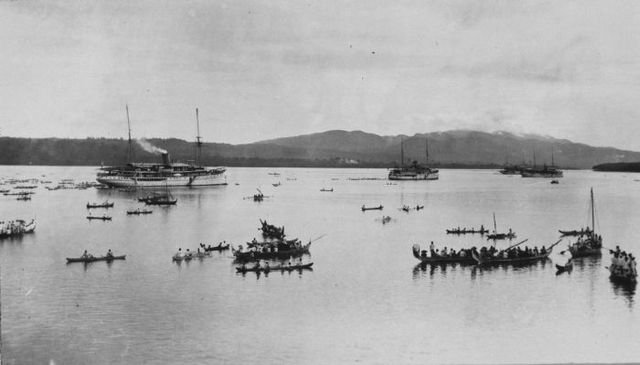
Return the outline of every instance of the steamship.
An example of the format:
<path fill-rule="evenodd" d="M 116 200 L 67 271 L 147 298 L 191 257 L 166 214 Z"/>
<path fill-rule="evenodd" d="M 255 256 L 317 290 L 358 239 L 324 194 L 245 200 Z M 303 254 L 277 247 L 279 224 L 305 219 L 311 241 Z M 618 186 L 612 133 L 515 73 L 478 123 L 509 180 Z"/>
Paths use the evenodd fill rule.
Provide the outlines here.
<path fill-rule="evenodd" d="M 167 151 L 161 150 L 162 163 L 147 163 L 131 162 L 132 150 L 129 116 L 127 105 L 127 119 L 129 127 L 129 138 L 128 163 L 123 166 L 113 166 L 100 168 L 96 180 L 100 183 L 110 187 L 142 188 L 151 187 L 189 187 L 223 185 L 227 185 L 225 173 L 226 167 L 205 167 L 198 164 L 200 158 L 202 142 L 199 133 L 198 109 L 196 109 L 196 117 L 198 125 L 198 135 L 196 139 L 197 154 L 194 163 L 182 163 L 172 162 Z"/>
<path fill-rule="evenodd" d="M 404 153 L 403 142 L 401 139 L 401 158 L 402 164 L 401 166 L 390 169 L 388 176 L 388 180 L 439 180 L 439 170 L 418 164 L 418 162 L 414 161 L 409 165 L 404 165 Z M 425 141 L 426 162 L 428 162 L 428 146 Z"/>

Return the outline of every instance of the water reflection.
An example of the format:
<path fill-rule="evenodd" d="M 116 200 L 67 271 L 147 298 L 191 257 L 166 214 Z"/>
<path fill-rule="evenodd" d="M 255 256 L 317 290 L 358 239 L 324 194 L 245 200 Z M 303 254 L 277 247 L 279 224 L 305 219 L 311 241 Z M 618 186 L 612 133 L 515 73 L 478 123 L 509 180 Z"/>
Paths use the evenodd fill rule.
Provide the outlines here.
<path fill-rule="evenodd" d="M 634 302 L 634 296 L 636 289 L 637 282 L 620 281 L 620 280 L 610 277 L 609 279 L 612 285 L 613 291 L 616 296 L 623 297 L 626 301 L 629 308 L 632 309 Z"/>
<path fill-rule="evenodd" d="M 436 273 L 439 273 L 439 277 L 446 277 L 448 272 L 455 272 L 459 270 L 463 270 L 466 268 L 472 268 L 476 266 L 475 264 L 467 263 L 431 263 L 421 262 L 414 267 L 412 271 L 412 275 L 413 279 L 417 279 L 424 276 L 428 275 L 430 279 L 433 279 Z"/>

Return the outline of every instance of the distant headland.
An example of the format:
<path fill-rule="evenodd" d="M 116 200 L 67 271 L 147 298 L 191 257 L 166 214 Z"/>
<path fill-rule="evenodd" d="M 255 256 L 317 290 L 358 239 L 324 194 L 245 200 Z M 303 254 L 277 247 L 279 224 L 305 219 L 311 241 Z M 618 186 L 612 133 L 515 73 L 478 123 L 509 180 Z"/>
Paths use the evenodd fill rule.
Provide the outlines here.
<path fill-rule="evenodd" d="M 520 135 L 504 132 L 489 133 L 465 130 L 426 133 L 413 135 L 381 136 L 360 131 L 331 130 L 326 132 L 234 145 L 222 143 L 203 143 L 200 161 L 206 165 L 242 166 L 251 167 L 392 167 L 401 163 L 400 144 L 403 143 L 405 163 L 414 160 L 436 167 L 455 168 L 495 168 L 508 164 L 535 163 L 539 165 L 554 163 L 559 168 L 590 169 L 595 165 L 594 169 L 600 171 L 640 171 L 640 152 L 627 151 L 609 147 L 595 147 L 562 139 L 532 135 Z M 80 139 L 0 137 L 0 165 L 118 165 L 127 161 L 128 141 L 124 139 L 104 138 L 92 138 Z M 156 162 L 161 158 L 154 148 L 168 150 L 174 161 L 187 161 L 195 159 L 195 142 L 178 139 L 154 139 L 136 140 L 133 146 L 133 160 L 141 162 Z"/>

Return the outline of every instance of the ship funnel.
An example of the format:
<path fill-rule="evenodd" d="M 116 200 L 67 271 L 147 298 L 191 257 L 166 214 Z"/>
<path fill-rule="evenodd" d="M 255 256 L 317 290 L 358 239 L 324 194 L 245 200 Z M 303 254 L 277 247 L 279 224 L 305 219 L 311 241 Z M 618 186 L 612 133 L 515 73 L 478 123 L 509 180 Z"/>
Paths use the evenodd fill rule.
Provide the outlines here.
<path fill-rule="evenodd" d="M 170 157 L 168 152 L 164 152 L 163 154 L 162 152 L 162 160 L 164 165 L 169 165 L 170 163 Z"/>

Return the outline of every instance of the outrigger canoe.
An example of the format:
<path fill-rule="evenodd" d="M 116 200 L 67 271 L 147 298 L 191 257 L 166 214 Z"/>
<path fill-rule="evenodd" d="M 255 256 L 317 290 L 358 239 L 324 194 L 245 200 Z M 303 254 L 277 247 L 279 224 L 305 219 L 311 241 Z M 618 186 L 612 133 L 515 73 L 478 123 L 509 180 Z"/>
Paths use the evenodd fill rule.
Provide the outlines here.
<path fill-rule="evenodd" d="M 96 257 L 92 256 L 88 257 L 70 258 L 66 258 L 68 264 L 69 263 L 82 262 L 86 263 L 98 261 L 108 261 L 121 260 L 125 260 L 126 255 L 121 255 L 123 256 L 109 256 L 111 257 L 105 256 Z"/>
<path fill-rule="evenodd" d="M 285 265 L 273 267 L 268 267 L 264 266 L 258 267 L 236 267 L 236 271 L 239 273 L 254 272 L 262 272 L 283 271 L 306 270 L 312 270 L 313 263 L 307 263 L 309 264 L 295 265 L 290 265 L 292 266 Z"/>

